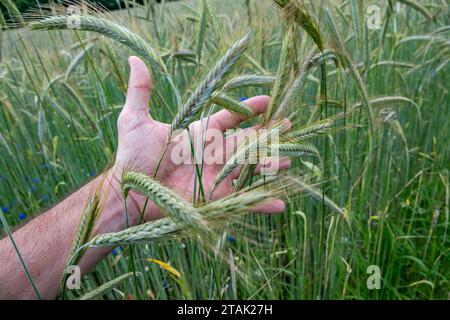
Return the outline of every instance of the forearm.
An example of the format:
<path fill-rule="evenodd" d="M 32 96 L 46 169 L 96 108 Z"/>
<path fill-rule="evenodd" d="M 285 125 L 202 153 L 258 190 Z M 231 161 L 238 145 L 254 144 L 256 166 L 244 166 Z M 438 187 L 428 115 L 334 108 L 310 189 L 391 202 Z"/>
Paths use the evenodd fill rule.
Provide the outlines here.
<path fill-rule="evenodd" d="M 55 298 L 57 293 L 63 272 L 84 207 L 90 196 L 99 185 L 102 177 L 98 177 L 45 213 L 33 220 L 12 235 L 37 287 L 44 298 L 49 299 Z M 5 238 L 0 241 L 0 299 L 34 299 L 36 295 L 27 277 L 9 238 Z M 122 200 L 118 180 L 114 178 L 109 172 L 102 189 L 109 189 L 103 210 L 94 230 L 94 234 L 119 231 L 125 227 L 125 220 Z M 79 265 L 82 273 L 86 272 L 103 258 L 112 248 L 92 248 L 86 252 Z M 130 222 L 134 225 L 136 218 L 136 213 Z M 137 207 L 131 210 L 136 211 Z"/>

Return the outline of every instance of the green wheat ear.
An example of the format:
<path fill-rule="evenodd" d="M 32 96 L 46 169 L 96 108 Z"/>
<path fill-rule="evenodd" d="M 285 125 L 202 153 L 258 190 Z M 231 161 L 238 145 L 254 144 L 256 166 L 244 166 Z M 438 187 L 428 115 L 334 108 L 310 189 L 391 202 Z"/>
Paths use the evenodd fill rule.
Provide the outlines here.
<path fill-rule="evenodd" d="M 210 100 L 213 103 L 220 106 L 229 111 L 235 113 L 239 114 L 247 118 L 252 116 L 253 114 L 252 110 L 249 107 L 227 95 L 223 94 L 214 94 Z"/>
<path fill-rule="evenodd" d="M 126 280 L 134 276 L 133 272 L 129 272 L 118 277 L 104 284 L 85 294 L 78 299 L 81 300 L 89 300 L 99 296 L 103 294 L 121 283 Z"/>
<path fill-rule="evenodd" d="M 91 239 L 88 245 L 90 247 L 115 246 L 119 245 L 130 244 L 149 243 L 174 238 L 178 236 L 183 236 L 192 235 L 192 225 L 177 223 L 173 218 L 168 217 L 134 226 L 118 232 L 101 234 Z M 210 202 L 204 206 L 197 208 L 202 217 L 214 228 L 218 228 L 223 224 L 246 214 L 251 209 L 258 205 L 264 203 L 267 199 L 276 195 L 275 187 L 265 191 L 262 187 L 267 187 L 271 185 L 272 180 L 268 179 L 254 184 L 257 186 L 244 192 L 231 194 L 223 198 Z"/>
<path fill-rule="evenodd" d="M 131 49 L 150 63 L 154 72 L 160 73 L 161 71 L 165 74 L 167 73 L 167 69 L 164 63 L 153 48 L 142 38 L 127 28 L 119 24 L 104 18 L 90 15 L 80 15 L 77 16 L 80 22 L 80 28 L 76 30 L 96 32 L 123 44 Z M 67 23 L 68 15 L 60 15 L 58 16 L 51 16 L 38 21 L 31 22 L 28 27 L 32 30 L 68 30 L 69 28 Z"/>
<path fill-rule="evenodd" d="M 172 191 L 155 180 L 143 173 L 131 171 L 125 171 L 122 176 L 121 186 L 126 199 L 130 190 L 135 190 L 145 195 L 159 207 L 165 211 L 176 222 L 206 231 L 209 230 L 208 224 L 202 217 L 198 210 L 182 199 Z"/>
<path fill-rule="evenodd" d="M 68 274 L 66 274 L 66 270 L 72 265 L 77 265 L 80 261 L 87 249 L 86 245 L 92 236 L 97 222 L 103 210 L 104 204 L 109 193 L 109 187 L 105 188 L 104 187 L 107 177 L 106 172 L 101 179 L 99 184 L 94 191 L 89 197 L 87 202 L 84 207 L 82 216 L 76 231 L 72 246 L 68 256 L 68 259 L 66 263 L 60 285 L 59 296 L 64 299 L 66 284 L 68 278 Z"/>
<path fill-rule="evenodd" d="M 293 21 L 302 27 L 313 40 L 317 46 L 320 51 L 324 51 L 324 44 L 323 37 L 317 22 L 310 12 L 306 7 L 302 0 L 274 0 L 274 2 L 282 8 L 285 18 L 289 21 Z"/>
<path fill-rule="evenodd" d="M 246 50 L 250 42 L 250 34 L 246 34 L 245 36 L 234 43 L 230 48 L 207 74 L 188 99 L 180 108 L 173 120 L 171 125 L 172 133 L 182 129 L 186 129 L 202 109 L 208 102 L 213 92 L 218 84 L 230 71 L 244 51 Z"/>
<path fill-rule="evenodd" d="M 222 89 L 224 91 L 229 91 L 246 87 L 251 86 L 260 87 L 265 86 L 269 87 L 273 86 L 276 81 L 276 78 L 272 76 L 252 75 L 242 75 L 231 79 L 226 83 Z"/>

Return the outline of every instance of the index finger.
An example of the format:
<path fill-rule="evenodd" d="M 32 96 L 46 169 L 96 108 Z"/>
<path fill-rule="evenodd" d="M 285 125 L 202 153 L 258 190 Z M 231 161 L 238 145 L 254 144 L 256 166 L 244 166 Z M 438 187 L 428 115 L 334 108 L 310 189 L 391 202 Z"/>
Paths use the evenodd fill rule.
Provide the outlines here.
<path fill-rule="evenodd" d="M 209 128 L 217 129 L 225 132 L 226 130 L 234 128 L 247 118 L 241 115 L 231 112 L 227 110 L 221 110 L 211 116 L 209 122 Z M 242 102 L 244 104 L 252 109 L 254 115 L 262 114 L 266 112 L 270 100 L 269 96 L 262 95 L 253 97 Z"/>

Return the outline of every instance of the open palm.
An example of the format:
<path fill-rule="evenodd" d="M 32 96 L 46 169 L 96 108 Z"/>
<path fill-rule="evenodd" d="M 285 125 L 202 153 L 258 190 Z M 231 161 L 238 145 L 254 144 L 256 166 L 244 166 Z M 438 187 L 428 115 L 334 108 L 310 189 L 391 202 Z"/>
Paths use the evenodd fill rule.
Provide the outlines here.
<path fill-rule="evenodd" d="M 192 199 L 194 190 L 198 190 L 195 161 L 174 161 L 173 155 L 178 153 L 178 149 L 187 149 L 180 144 L 192 141 L 195 149 L 199 140 L 205 146 L 214 147 L 216 152 L 223 154 L 224 160 L 233 150 L 239 140 L 239 136 L 246 135 L 246 131 L 242 130 L 232 137 L 224 137 L 225 130 L 234 128 L 244 119 L 238 115 L 225 110 L 220 111 L 211 116 L 206 129 L 206 121 L 198 121 L 191 124 L 189 130 L 185 130 L 176 137 L 172 137 L 168 146 L 167 145 L 170 135 L 170 125 L 153 120 L 149 115 L 148 106 L 150 100 L 152 85 L 150 74 L 145 64 L 138 57 L 130 57 L 129 62 L 131 70 L 126 102 L 118 120 L 118 126 L 119 142 L 115 165 L 115 170 L 121 172 L 124 168 L 128 168 L 145 173 L 152 176 L 156 173 L 157 179 L 166 186 L 172 189 L 186 199 Z M 206 196 L 208 194 L 218 173 L 223 167 L 223 162 L 211 164 L 204 163 L 201 167 L 202 177 L 201 182 Z M 220 185 L 214 193 L 214 198 L 219 198 L 232 193 L 232 180 L 239 175 L 239 168 L 236 168 Z M 257 96 L 243 102 L 252 109 L 255 115 L 265 112 L 270 98 L 266 96 Z M 262 207 L 257 211 L 271 213 L 284 211 L 284 203 L 279 200 L 275 200 Z M 145 196 L 135 193 L 130 193 L 134 206 L 134 218 L 142 208 L 145 202 Z M 153 203 L 149 203 L 146 212 L 145 219 L 150 220 L 160 217 L 160 212 Z M 290 159 L 280 159 L 280 168 L 284 169 L 290 166 Z M 220 131 L 220 137 L 206 138 L 210 130 Z M 183 154 L 182 157 L 192 159 L 189 147 L 189 154 Z"/>

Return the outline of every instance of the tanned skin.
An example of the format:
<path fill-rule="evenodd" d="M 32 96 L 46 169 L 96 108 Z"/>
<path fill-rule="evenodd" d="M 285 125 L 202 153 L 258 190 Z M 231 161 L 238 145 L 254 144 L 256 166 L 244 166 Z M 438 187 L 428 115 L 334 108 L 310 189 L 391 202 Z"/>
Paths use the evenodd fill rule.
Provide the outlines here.
<path fill-rule="evenodd" d="M 116 158 L 113 167 L 69 196 L 51 209 L 31 221 L 13 233 L 13 237 L 37 287 L 44 299 L 52 299 L 56 298 L 64 267 L 71 249 L 74 236 L 86 202 L 103 180 L 102 189 L 106 190 L 104 208 L 94 230 L 94 234 L 99 234 L 119 231 L 125 228 L 124 201 L 120 188 L 120 177 L 123 169 L 132 166 L 133 170 L 140 171 L 153 176 L 169 139 L 170 125 L 153 120 L 150 116 L 148 108 L 152 87 L 150 74 L 145 64 L 138 57 L 130 57 L 129 62 L 131 72 L 126 102 L 118 120 L 118 145 Z M 9 238 L 0 240 L 0 299 L 33 299 L 37 297 Z M 175 140 L 169 146 L 157 172 L 157 179 L 190 200 L 194 189 L 195 166 L 190 164 L 175 165 L 171 159 L 170 151 L 178 146 Z M 210 117 L 208 128 L 224 131 L 237 126 L 244 119 L 223 109 Z M 82 273 L 86 273 L 109 253 L 113 248 L 92 248 L 87 250 L 79 265 Z M 134 225 L 140 221 L 140 214 L 145 202 L 145 197 L 132 191 L 127 201 L 129 224 Z M 203 168 L 203 184 L 206 195 L 211 188 L 215 178 L 223 165 L 209 165 L 205 164 Z M 257 96 L 243 102 L 253 110 L 255 115 L 264 113 L 268 105 L 269 96 Z M 232 192 L 231 182 L 239 175 L 239 167 L 221 184 L 214 194 L 214 198 L 220 198 Z M 284 204 L 281 200 L 275 199 L 255 210 L 264 213 L 277 213 L 284 211 Z M 160 210 L 150 201 L 145 214 L 145 221 L 161 218 Z M 200 122 L 195 122 L 189 128 L 194 137 L 192 141 L 197 141 L 196 136 L 204 131 Z M 289 159 L 280 159 L 280 169 L 287 169 L 290 165 Z M 223 138 L 224 145 L 228 144 L 228 138 Z"/>

